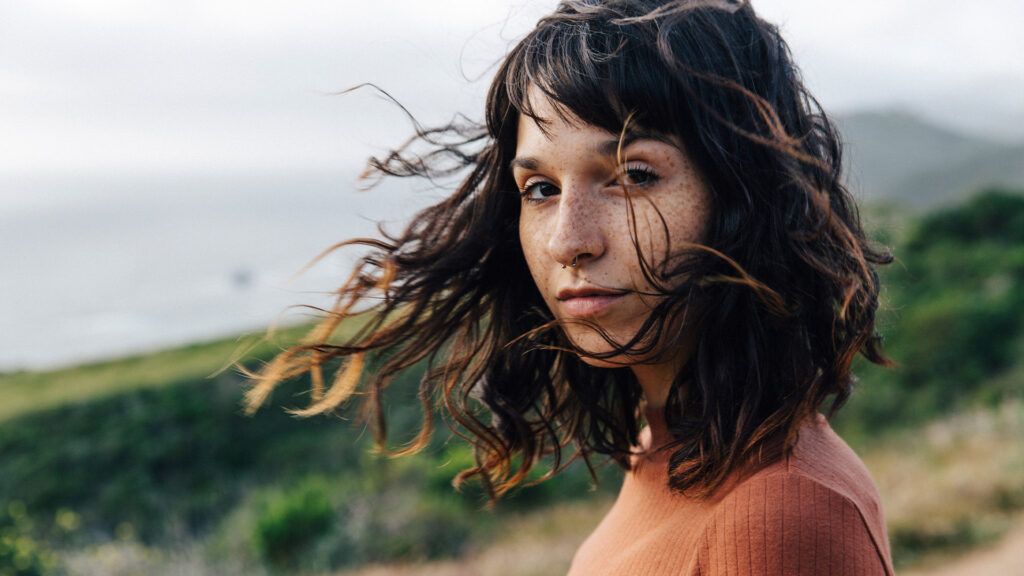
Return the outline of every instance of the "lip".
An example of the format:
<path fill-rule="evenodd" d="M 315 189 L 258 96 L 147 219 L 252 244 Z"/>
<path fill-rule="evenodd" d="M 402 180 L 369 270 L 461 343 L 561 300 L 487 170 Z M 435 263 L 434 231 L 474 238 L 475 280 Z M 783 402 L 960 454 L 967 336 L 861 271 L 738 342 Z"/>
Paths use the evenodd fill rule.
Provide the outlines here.
<path fill-rule="evenodd" d="M 628 292 L 594 288 L 579 288 L 577 289 L 563 289 L 558 292 L 557 298 L 566 312 L 574 316 L 594 316 L 606 310 L 625 296 Z"/>

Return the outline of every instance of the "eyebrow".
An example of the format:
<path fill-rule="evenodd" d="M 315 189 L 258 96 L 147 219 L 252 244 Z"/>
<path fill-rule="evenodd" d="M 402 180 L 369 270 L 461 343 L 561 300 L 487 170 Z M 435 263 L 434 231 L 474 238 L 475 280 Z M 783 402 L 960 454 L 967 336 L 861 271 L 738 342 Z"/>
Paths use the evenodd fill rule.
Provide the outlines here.
<path fill-rule="evenodd" d="M 635 130 L 624 135 L 621 142 L 623 149 L 637 141 L 649 139 L 664 143 L 673 147 L 677 147 L 676 143 L 667 135 L 657 132 L 641 130 Z M 543 163 L 535 157 L 514 157 L 509 164 L 510 171 L 518 167 L 528 170 L 538 170 Z M 594 147 L 594 151 L 600 155 L 609 156 L 616 154 L 621 140 L 614 138 L 601 143 Z"/>

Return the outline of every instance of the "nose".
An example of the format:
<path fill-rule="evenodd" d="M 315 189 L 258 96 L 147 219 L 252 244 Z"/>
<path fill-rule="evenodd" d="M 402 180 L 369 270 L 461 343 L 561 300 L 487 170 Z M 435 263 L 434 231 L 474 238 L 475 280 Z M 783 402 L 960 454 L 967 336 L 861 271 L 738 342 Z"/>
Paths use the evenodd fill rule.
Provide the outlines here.
<path fill-rule="evenodd" d="M 601 227 L 602 218 L 598 199 L 582 184 L 570 184 L 563 182 L 563 188 L 559 196 L 555 225 L 548 243 L 548 251 L 556 262 L 570 266 L 575 256 L 580 266 L 587 260 L 597 258 L 605 251 L 605 241 Z"/>

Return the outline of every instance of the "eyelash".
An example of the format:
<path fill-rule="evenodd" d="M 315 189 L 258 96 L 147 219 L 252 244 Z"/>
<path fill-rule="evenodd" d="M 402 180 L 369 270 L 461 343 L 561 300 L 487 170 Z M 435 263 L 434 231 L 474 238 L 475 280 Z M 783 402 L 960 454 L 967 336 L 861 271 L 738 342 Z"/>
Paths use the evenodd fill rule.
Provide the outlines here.
<path fill-rule="evenodd" d="M 633 185 L 639 187 L 644 187 L 653 185 L 661 178 L 654 170 L 647 166 L 643 165 L 626 166 L 625 174 L 641 173 L 648 180 L 643 183 Z M 532 182 L 528 181 L 519 191 L 521 198 L 528 203 L 533 204 L 538 204 L 550 197 L 543 197 L 538 199 L 529 197 L 530 191 L 534 186 L 546 184 L 551 186 L 551 183 L 546 181 L 540 181 Z"/>

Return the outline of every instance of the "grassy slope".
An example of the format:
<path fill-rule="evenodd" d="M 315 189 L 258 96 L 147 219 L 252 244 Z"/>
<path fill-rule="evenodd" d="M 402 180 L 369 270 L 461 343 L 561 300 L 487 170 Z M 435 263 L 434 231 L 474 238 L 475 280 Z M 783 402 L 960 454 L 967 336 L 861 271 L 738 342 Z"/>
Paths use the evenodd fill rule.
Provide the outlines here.
<path fill-rule="evenodd" d="M 223 523 L 235 513 L 258 515 L 262 500 L 288 494 L 310 474 L 326 477 L 339 521 L 350 524 L 360 556 L 391 555 L 384 545 L 368 546 L 367 539 L 386 544 L 418 538 L 416 530 L 445 534 L 471 524 L 484 533 L 483 519 L 469 513 L 475 499 L 473 487 L 462 497 L 454 495 L 449 484 L 455 472 L 471 465 L 472 455 L 460 443 L 438 453 L 434 441 L 429 452 L 395 462 L 367 457 L 369 435 L 331 416 L 299 420 L 281 412 L 279 403 L 303 405 L 303 381 L 282 387 L 272 403 L 251 418 L 241 414 L 241 379 L 230 370 L 209 378 L 254 342 L 229 338 L 151 354 L 37 374 L 21 373 L 0 376 L 0 404 L 7 404 L 0 427 L 0 511 L 12 502 L 25 507 L 40 531 L 37 536 L 90 566 L 87 550 L 115 535 L 157 552 L 179 540 L 205 539 L 215 529 L 235 556 L 251 556 L 252 521 L 240 526 Z M 388 398 L 389 446 L 408 436 L 402 432 L 419 423 L 418 405 L 413 399 L 419 375 L 410 373 L 398 378 L 388 391 L 402 396 Z M 521 493 L 508 510 L 534 507 L 585 495 L 587 479 L 578 465 L 573 472 Z M 376 501 L 392 508 L 398 501 L 426 502 L 432 506 L 410 508 L 399 526 L 362 525 L 355 507 Z M 254 359 L 264 360 L 305 333 L 307 327 L 296 327 L 244 353 L 244 364 L 252 370 Z M 79 526 L 64 537 L 58 527 L 63 516 Z M 356 322 L 339 331 L 338 339 L 359 326 Z M 435 441 L 447 437 L 438 429 Z M 405 540 L 391 533 L 400 529 Z M 339 544 L 337 554 L 348 553 Z M 389 519 L 400 517 L 393 509 Z"/>
<path fill-rule="evenodd" d="M 236 336 L 195 343 L 170 349 L 43 372 L 19 372 L 0 374 L 0 423 L 36 412 L 55 409 L 70 404 L 93 401 L 122 393 L 166 386 L 172 383 L 208 379 L 223 369 L 230 372 L 232 363 L 240 358 L 244 358 L 248 367 L 252 368 L 252 359 L 266 360 L 286 346 L 296 342 L 310 330 L 312 324 L 302 324 L 280 328 L 271 335 L 261 332 L 244 333 Z M 361 324 L 358 319 L 339 329 L 336 338 L 344 338 Z"/>

